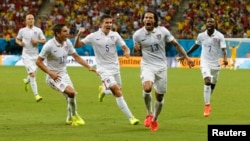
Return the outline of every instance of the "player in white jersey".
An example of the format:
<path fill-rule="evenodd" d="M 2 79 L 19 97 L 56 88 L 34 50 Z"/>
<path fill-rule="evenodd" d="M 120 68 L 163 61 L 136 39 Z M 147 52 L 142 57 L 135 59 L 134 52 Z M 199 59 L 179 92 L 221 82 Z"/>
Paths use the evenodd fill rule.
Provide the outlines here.
<path fill-rule="evenodd" d="M 34 17 L 32 14 L 28 14 L 26 17 L 26 27 L 21 28 L 18 32 L 17 36 L 15 40 L 16 42 L 19 46 L 23 47 L 22 52 L 22 59 L 25 67 L 28 74 L 26 79 L 23 79 L 23 81 L 25 85 L 25 90 L 28 91 L 28 87 L 30 83 L 31 88 L 37 102 L 41 101 L 43 99 L 42 98 L 38 93 L 38 88 L 36 80 L 37 67 L 35 63 L 36 59 L 38 55 L 38 44 L 44 44 L 46 41 L 46 39 L 44 35 L 42 30 L 34 25 L 35 19 L 34 21 Z"/>
<path fill-rule="evenodd" d="M 102 82 L 105 87 L 111 90 L 116 99 L 117 104 L 119 107 L 128 118 L 131 124 L 135 125 L 139 123 L 139 120 L 135 118 L 128 107 L 126 102 L 123 97 L 121 89 L 121 84 L 120 67 L 118 59 L 118 53 L 117 55 L 116 45 L 120 45 L 122 48 L 125 56 L 128 57 L 130 56 L 130 51 L 124 41 L 121 37 L 117 32 L 111 31 L 112 27 L 112 17 L 109 15 L 103 15 L 100 20 L 101 26 L 101 28 L 97 31 L 88 35 L 83 39 L 80 40 L 80 35 L 86 30 L 83 28 L 81 28 L 78 33 L 75 39 L 75 47 L 81 47 L 86 44 L 91 44 L 94 50 L 96 62 L 97 71 L 100 75 L 101 79 Z M 104 94 L 99 97 L 103 98 Z"/>
<path fill-rule="evenodd" d="M 95 69 L 93 68 L 85 61 L 78 55 L 73 45 L 69 39 L 68 40 L 69 30 L 65 24 L 58 24 L 53 27 L 54 37 L 47 42 L 43 47 L 37 59 L 36 63 L 39 68 L 46 73 L 46 81 L 50 87 L 61 92 L 65 97 L 68 104 L 67 106 L 68 114 L 66 120 L 66 124 L 69 124 L 75 126 L 81 125 L 85 124 L 84 120 L 78 115 L 77 110 L 76 94 L 77 94 L 69 75 L 68 75 L 66 66 L 67 60 L 68 55 L 72 55 L 73 58 L 80 64 L 85 67 L 90 71 L 92 71 L 96 73 Z M 43 63 L 45 59 L 46 63 Z"/>
<path fill-rule="evenodd" d="M 142 17 L 142 21 L 144 24 L 144 26 L 136 31 L 133 35 L 134 45 L 134 51 L 136 52 L 140 51 L 142 56 L 141 65 L 141 78 L 143 90 L 143 96 L 145 104 L 147 110 L 147 114 L 144 123 L 144 127 L 149 127 L 153 131 L 158 131 L 158 124 L 157 120 L 162 108 L 164 101 L 164 95 L 167 89 L 166 85 L 167 81 L 167 61 L 165 47 L 167 42 L 171 43 L 176 49 L 179 52 L 186 58 L 189 65 L 191 68 L 194 64 L 193 61 L 189 58 L 183 48 L 176 40 L 166 28 L 162 26 L 158 26 L 158 18 L 157 14 L 153 11 L 145 11 Z M 152 105 L 152 98 L 151 94 L 153 87 L 155 90 L 155 95 L 156 99 L 154 108 L 153 112 Z"/>
<path fill-rule="evenodd" d="M 215 87 L 217 80 L 218 82 L 219 71 L 221 67 L 220 60 L 221 51 L 222 49 L 223 57 L 223 63 L 224 65 L 228 65 L 226 48 L 226 44 L 225 40 L 224 35 L 217 30 L 215 28 L 216 23 L 214 19 L 215 18 L 208 18 L 206 22 L 206 24 L 207 30 L 201 33 L 199 33 L 196 41 L 194 45 L 187 51 L 187 55 L 191 53 L 199 47 L 201 46 L 202 47 L 201 54 L 201 62 L 200 66 L 202 75 L 204 80 L 204 92 L 203 90 L 205 106 L 203 115 L 207 118 L 210 114 L 211 108 L 210 103 L 211 95 Z"/>

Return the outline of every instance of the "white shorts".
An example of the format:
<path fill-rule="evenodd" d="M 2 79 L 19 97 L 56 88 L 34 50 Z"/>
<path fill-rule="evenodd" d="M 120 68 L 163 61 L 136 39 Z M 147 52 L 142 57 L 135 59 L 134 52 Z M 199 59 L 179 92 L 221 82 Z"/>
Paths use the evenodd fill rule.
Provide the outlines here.
<path fill-rule="evenodd" d="M 121 78 L 120 73 L 113 74 L 109 73 L 102 73 L 101 75 L 100 73 L 102 83 L 103 83 L 106 88 L 108 89 L 114 85 L 115 84 L 116 84 L 121 87 L 122 83 L 121 85 Z"/>
<path fill-rule="evenodd" d="M 58 91 L 63 92 L 64 92 L 67 86 L 69 86 L 73 87 L 73 84 L 68 74 L 66 73 L 62 73 L 64 74 L 60 74 L 61 78 L 61 81 L 59 81 L 55 82 L 49 75 L 46 75 L 46 83 L 52 88 Z"/>
<path fill-rule="evenodd" d="M 36 59 L 29 59 L 23 58 L 22 61 L 23 59 L 23 63 L 25 67 L 28 74 L 34 72 L 36 72 L 37 68 L 36 61 Z"/>
<path fill-rule="evenodd" d="M 218 80 L 219 75 L 219 71 L 221 71 L 217 69 L 203 68 L 205 67 L 201 68 L 201 71 L 203 79 L 207 77 L 211 77 L 211 83 L 216 84 Z"/>
<path fill-rule="evenodd" d="M 144 65 L 141 68 L 141 74 L 140 79 L 141 77 L 142 85 L 145 81 L 149 81 L 153 82 L 153 86 L 156 92 L 160 94 L 165 94 L 167 90 L 167 73 L 166 69 L 159 69 L 156 67 L 151 67 Z"/>

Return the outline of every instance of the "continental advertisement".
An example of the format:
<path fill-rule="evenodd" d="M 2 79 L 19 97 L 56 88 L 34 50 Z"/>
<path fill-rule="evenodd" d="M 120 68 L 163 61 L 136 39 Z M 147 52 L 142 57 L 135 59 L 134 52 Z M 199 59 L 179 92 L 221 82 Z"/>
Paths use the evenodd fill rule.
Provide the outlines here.
<path fill-rule="evenodd" d="M 130 58 L 123 57 L 119 57 L 119 62 L 121 67 L 140 67 L 140 65 L 141 57 L 128 57 Z"/>
<path fill-rule="evenodd" d="M 186 60 L 184 60 L 183 63 L 178 62 L 178 68 L 189 68 L 189 67 Z M 199 68 L 200 66 L 200 58 L 192 58 L 193 62 L 194 60 L 195 66 L 192 68 Z M 232 65 L 232 60 L 229 58 L 227 59 L 229 63 L 229 65 L 225 66 L 222 65 L 222 68 L 229 68 L 230 66 L 231 63 Z M 223 60 L 224 59 L 220 58 L 220 62 L 222 62 L 219 64 L 223 64 Z M 241 64 L 238 63 L 238 65 L 237 63 L 238 69 Z M 242 59 L 237 59 L 240 60 Z M 248 59 L 249 60 L 250 62 L 250 59 Z"/>
<path fill-rule="evenodd" d="M 24 66 L 23 62 L 22 61 L 21 56 L 17 55 L 0 55 L 0 65 L 3 66 Z M 128 57 L 130 58 L 122 57 L 118 57 L 119 61 L 121 67 L 140 67 L 140 65 L 141 57 Z M 177 61 L 175 57 L 169 57 L 171 58 L 167 58 L 168 68 L 189 68 L 187 64 L 186 60 L 184 60 L 183 64 Z M 250 58 L 237 58 L 236 61 L 236 67 L 239 69 L 250 69 Z M 95 57 L 93 56 L 81 56 L 89 65 L 94 66 L 96 65 Z M 82 66 L 76 62 L 72 56 L 68 56 L 67 61 L 67 66 Z M 199 68 L 200 66 L 200 58 L 196 57 L 194 57 L 192 58 L 195 63 L 194 69 L 195 68 Z M 232 63 L 232 61 L 229 57 L 228 59 L 229 65 L 227 66 L 222 66 L 222 68 L 229 68 Z M 221 64 L 223 64 L 223 60 L 221 57 Z"/>

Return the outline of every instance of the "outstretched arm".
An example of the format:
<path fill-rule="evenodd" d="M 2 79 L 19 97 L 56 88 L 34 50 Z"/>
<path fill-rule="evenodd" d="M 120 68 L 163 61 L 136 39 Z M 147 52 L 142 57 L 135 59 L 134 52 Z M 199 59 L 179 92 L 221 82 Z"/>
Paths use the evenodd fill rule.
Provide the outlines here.
<path fill-rule="evenodd" d="M 95 69 L 96 68 L 91 67 L 85 60 L 83 60 L 76 52 L 72 54 L 72 57 L 80 64 L 86 68 L 90 71 L 95 72 L 98 76 L 98 74 Z"/>
<path fill-rule="evenodd" d="M 226 48 L 222 48 L 223 58 L 223 62 L 225 66 L 228 65 L 227 56 Z"/>
<path fill-rule="evenodd" d="M 85 30 L 85 28 L 80 28 L 75 38 L 74 47 L 76 48 L 81 47 L 85 44 L 81 41 L 80 40 L 80 36 Z"/>
<path fill-rule="evenodd" d="M 58 81 L 61 79 L 61 78 L 58 73 L 59 72 L 50 71 L 44 63 L 43 60 L 44 62 L 44 58 L 43 58 L 39 56 L 38 57 L 36 61 L 36 65 L 44 72 L 50 76 L 53 80 Z"/>
<path fill-rule="evenodd" d="M 123 45 L 122 48 L 124 56 L 128 58 L 129 56 L 130 58 L 130 49 L 125 45 Z"/>
<path fill-rule="evenodd" d="M 194 66 L 194 64 L 193 60 L 191 60 L 181 45 L 174 39 L 175 40 L 173 40 L 170 42 L 173 46 L 174 44 L 174 46 L 178 52 L 182 54 L 184 56 L 182 57 L 186 59 L 188 64 L 190 68 Z"/>

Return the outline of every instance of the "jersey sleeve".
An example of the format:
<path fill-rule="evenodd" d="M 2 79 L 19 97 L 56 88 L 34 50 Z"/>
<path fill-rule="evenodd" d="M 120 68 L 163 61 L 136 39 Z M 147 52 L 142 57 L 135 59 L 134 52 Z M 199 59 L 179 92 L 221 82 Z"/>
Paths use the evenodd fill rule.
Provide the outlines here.
<path fill-rule="evenodd" d="M 72 54 L 76 52 L 76 51 L 72 43 L 68 38 L 66 42 L 67 43 L 69 50 L 68 54 Z"/>
<path fill-rule="evenodd" d="M 38 56 L 42 58 L 47 58 L 48 55 L 51 48 L 49 45 L 49 42 L 48 42 L 46 43 L 45 43 Z"/>

